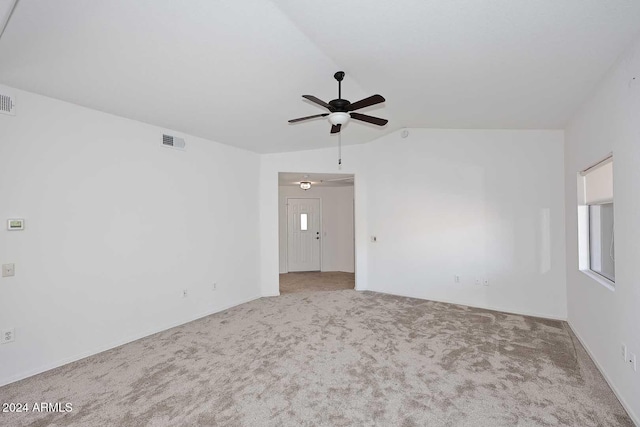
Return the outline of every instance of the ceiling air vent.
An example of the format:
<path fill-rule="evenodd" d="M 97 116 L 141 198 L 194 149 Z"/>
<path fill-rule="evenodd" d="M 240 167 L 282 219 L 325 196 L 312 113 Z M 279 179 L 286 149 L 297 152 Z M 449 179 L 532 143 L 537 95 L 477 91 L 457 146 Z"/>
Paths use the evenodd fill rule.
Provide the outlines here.
<path fill-rule="evenodd" d="M 184 151 L 186 151 L 186 144 L 184 139 L 164 134 L 163 135 L 163 140 L 162 142 L 164 147 L 172 148 Z"/>
<path fill-rule="evenodd" d="M 0 113 L 8 115 L 15 115 L 15 98 L 11 96 L 3 94 L 0 93 Z"/>

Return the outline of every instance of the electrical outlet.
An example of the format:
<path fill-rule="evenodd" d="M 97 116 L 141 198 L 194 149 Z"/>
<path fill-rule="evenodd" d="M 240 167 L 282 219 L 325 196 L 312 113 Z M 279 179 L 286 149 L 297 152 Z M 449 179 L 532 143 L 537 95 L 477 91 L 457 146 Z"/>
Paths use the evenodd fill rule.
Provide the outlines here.
<path fill-rule="evenodd" d="M 215 291 L 217 288 L 217 284 L 215 281 L 212 286 L 212 290 Z"/>
<path fill-rule="evenodd" d="M 622 360 L 625 362 L 627 362 L 627 348 L 626 344 L 622 343 L 621 346 L 621 352 Z"/>
<path fill-rule="evenodd" d="M 460 276 L 456 275 L 454 275 L 454 283 L 460 283 Z"/>
<path fill-rule="evenodd" d="M 182 293 L 182 297 L 185 298 L 188 296 L 188 290 L 186 289 L 184 289 Z"/>
<path fill-rule="evenodd" d="M 11 263 L 9 264 L 3 264 L 2 267 L 2 277 L 11 277 L 15 276 L 15 264 Z"/>
<path fill-rule="evenodd" d="M 629 362 L 631 366 L 635 373 L 637 370 L 636 360 L 636 356 L 634 353 L 630 352 L 629 353 L 628 358 L 628 362 Z"/>
<path fill-rule="evenodd" d="M 2 334 L 0 338 L 0 342 L 3 344 L 9 343 L 14 341 L 15 339 L 15 329 L 13 328 L 9 328 L 11 329 L 2 330 Z"/>

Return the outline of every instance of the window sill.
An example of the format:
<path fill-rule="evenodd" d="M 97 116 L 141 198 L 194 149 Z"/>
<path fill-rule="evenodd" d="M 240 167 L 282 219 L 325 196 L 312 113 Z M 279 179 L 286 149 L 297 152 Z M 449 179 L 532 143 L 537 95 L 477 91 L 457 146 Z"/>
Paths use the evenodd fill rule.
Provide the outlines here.
<path fill-rule="evenodd" d="M 609 280 L 604 277 L 597 274 L 589 270 L 578 270 L 587 276 L 591 278 L 602 285 L 606 288 L 611 291 L 615 291 L 615 283 Z"/>

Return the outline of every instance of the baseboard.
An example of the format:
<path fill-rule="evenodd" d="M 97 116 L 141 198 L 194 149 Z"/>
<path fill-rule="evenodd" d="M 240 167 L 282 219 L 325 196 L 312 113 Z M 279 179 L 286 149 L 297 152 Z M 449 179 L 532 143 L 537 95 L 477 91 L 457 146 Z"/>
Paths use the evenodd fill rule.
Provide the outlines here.
<path fill-rule="evenodd" d="M 175 327 L 183 325 L 202 318 L 260 298 L 262 296 L 255 296 L 249 298 L 192 316 L 183 321 L 173 322 L 162 327 L 147 331 L 127 337 L 76 355 L 64 358 L 38 368 L 21 373 L 5 379 L 0 379 L 0 387 L 65 365 L 97 354 L 120 346 L 146 337 Z"/>
<path fill-rule="evenodd" d="M 460 305 L 475 308 L 483 309 L 505 313 L 553 320 L 566 321 L 566 317 L 557 316 L 543 313 L 524 311 L 520 311 L 488 305 L 477 305 L 464 302 L 442 299 L 424 298 L 426 297 L 399 293 L 395 293 L 366 289 L 360 289 L 356 288 L 357 291 L 367 291 L 390 295 L 419 299 L 450 304 L 456 305 Z"/>
<path fill-rule="evenodd" d="M 355 274 L 355 271 L 337 270 L 322 270 L 319 272 L 328 273 L 335 272 L 344 273 Z"/>
<path fill-rule="evenodd" d="M 573 326 L 572 326 L 570 321 L 566 321 L 571 330 L 583 347 L 589 356 L 592 360 L 599 371 L 629 416 L 637 427 L 640 426 L 640 418 L 635 414 L 626 401 L 621 395 L 600 364 L 583 339 L 577 332 Z"/>

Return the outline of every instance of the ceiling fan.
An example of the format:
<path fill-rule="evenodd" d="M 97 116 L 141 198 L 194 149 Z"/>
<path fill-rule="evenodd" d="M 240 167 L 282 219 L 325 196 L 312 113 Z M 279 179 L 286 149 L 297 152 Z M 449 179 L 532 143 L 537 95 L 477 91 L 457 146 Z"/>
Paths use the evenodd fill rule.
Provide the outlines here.
<path fill-rule="evenodd" d="M 387 124 L 388 120 L 359 113 L 353 111 L 363 108 L 385 102 L 385 98 L 378 94 L 369 97 L 353 103 L 345 99 L 341 99 L 341 83 L 345 75 L 344 71 L 339 71 L 334 74 L 334 78 L 338 81 L 338 99 L 331 100 L 327 103 L 312 95 L 303 95 L 303 98 L 307 99 L 319 105 L 328 109 L 331 113 L 325 113 L 289 120 L 289 124 L 315 118 L 328 116 L 329 121 L 332 125 L 331 130 L 332 134 L 340 132 L 342 126 L 352 119 L 374 124 L 379 126 L 383 126 Z"/>
<path fill-rule="evenodd" d="M 322 180 L 319 182 L 323 183 L 328 182 L 326 183 L 333 182 L 340 184 L 351 185 L 354 183 L 354 178 L 353 176 L 349 176 L 347 177 L 337 178 Z"/>

